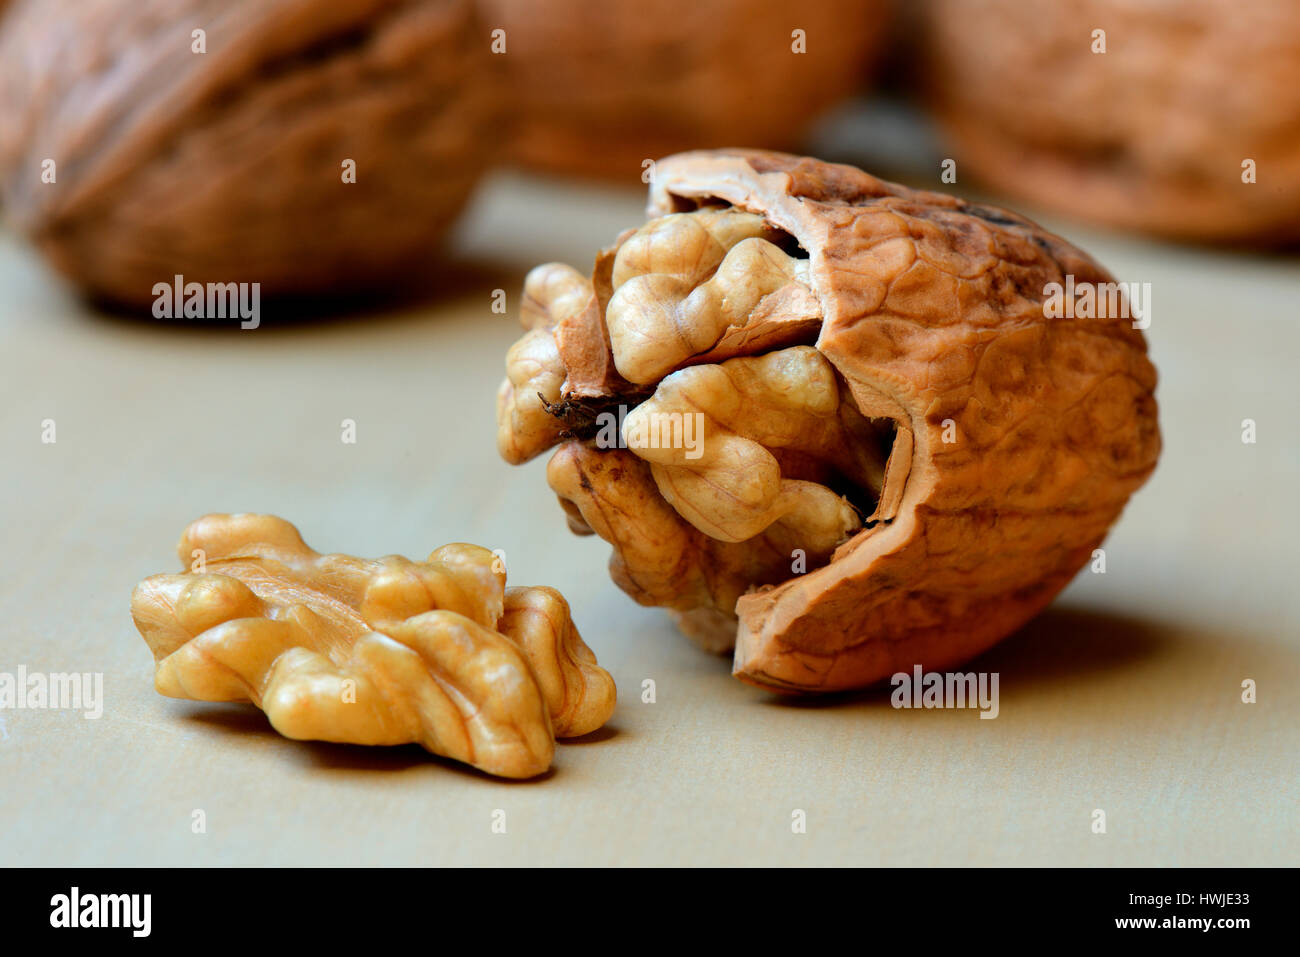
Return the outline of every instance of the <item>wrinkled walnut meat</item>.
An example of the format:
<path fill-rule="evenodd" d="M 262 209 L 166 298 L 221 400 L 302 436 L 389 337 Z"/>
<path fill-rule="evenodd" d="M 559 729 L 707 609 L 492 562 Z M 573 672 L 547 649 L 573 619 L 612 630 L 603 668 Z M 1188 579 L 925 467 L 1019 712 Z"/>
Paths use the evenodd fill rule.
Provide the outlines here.
<path fill-rule="evenodd" d="M 377 745 L 417 742 L 430 751 L 505 777 L 531 777 L 549 768 L 556 738 L 583 735 L 605 724 L 615 705 L 614 683 L 579 636 L 560 593 L 546 587 L 505 587 L 505 572 L 495 554 L 476 545 L 454 544 L 437 549 L 422 563 L 391 555 L 374 561 L 312 551 L 290 523 L 268 515 L 209 515 L 189 525 L 177 549 L 184 564 L 200 549 L 206 566 L 202 572 L 153 576 L 138 584 L 132 599 L 132 618 L 156 657 L 156 689 L 166 696 L 213 701 L 250 701 L 263 710 L 276 730 L 289 738 Z"/>
<path fill-rule="evenodd" d="M 917 663 L 941 670 L 986 649 L 1044 607 L 1091 555 L 1131 494 L 1153 470 L 1159 450 L 1153 371 L 1142 335 L 1127 318 L 1048 319 L 1047 286 L 1071 274 L 1081 286 L 1113 280 L 1084 253 L 1015 214 L 887 183 L 848 167 L 755 150 L 685 153 L 660 162 L 646 226 L 626 232 L 598 257 L 590 280 L 566 265 L 540 265 L 526 280 L 522 320 L 528 332 L 510 351 L 498 402 L 498 445 L 504 459 L 517 464 L 555 447 L 547 473 L 574 530 L 612 543 L 611 575 L 637 602 L 669 608 L 683 630 L 707 648 L 735 650 L 734 671 L 743 680 L 783 691 L 827 691 L 868 685 Z"/>

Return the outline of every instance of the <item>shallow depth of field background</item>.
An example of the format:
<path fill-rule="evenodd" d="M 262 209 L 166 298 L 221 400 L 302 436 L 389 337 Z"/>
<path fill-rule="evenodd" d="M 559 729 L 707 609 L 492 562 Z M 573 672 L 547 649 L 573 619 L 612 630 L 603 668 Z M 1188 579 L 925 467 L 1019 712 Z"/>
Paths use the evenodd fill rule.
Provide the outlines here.
<path fill-rule="evenodd" d="M 807 33 L 807 54 L 789 52 L 800 12 L 762 3 L 748 20 L 719 2 L 709 53 L 692 17 L 670 5 L 556 3 L 533 51 L 575 42 L 581 54 L 522 74 L 555 126 L 531 133 L 535 149 L 560 149 L 579 110 L 544 85 L 582 79 L 619 135 L 607 152 L 628 158 L 624 168 L 563 170 L 519 158 L 520 116 L 492 127 L 483 176 L 443 238 L 430 237 L 408 288 L 337 289 L 335 269 L 312 295 L 264 299 L 260 327 L 154 320 L 144 308 L 84 295 L 75 274 L 52 268 L 33 216 L 22 132 L 70 143 L 2 96 L 22 86 L 14 74 L 76 64 L 31 39 L 5 41 L 24 0 L 0 20 L 0 439 L 3 443 L 5 556 L 0 561 L 0 671 L 103 671 L 107 703 L 98 722 L 60 711 L 0 711 L 0 864 L 981 864 L 1194 865 L 1295 863 L 1300 661 L 1300 599 L 1294 586 L 1296 507 L 1300 267 L 1293 246 L 1270 240 L 1178 242 L 1068 216 L 1049 204 L 1024 202 L 974 176 L 927 108 L 920 15 L 858 4 L 880 38 L 836 42 L 862 62 L 833 73 L 846 87 L 795 135 L 796 119 L 744 146 L 786 145 L 914 185 L 1010 205 L 1073 240 L 1123 280 L 1152 283 L 1151 355 L 1160 372 L 1162 462 L 1108 538 L 1106 574 L 1083 572 L 1048 611 L 970 667 L 1001 673 L 1000 717 L 982 722 L 973 711 L 895 711 L 879 692 L 805 703 L 779 699 L 731 680 L 728 661 L 697 652 L 657 610 L 637 607 L 607 579 L 605 543 L 571 536 L 545 481 L 544 459 L 510 469 L 495 454 L 493 404 L 525 271 L 550 259 L 588 268 L 595 251 L 644 217 L 638 133 L 657 129 L 649 118 L 701 113 L 700 103 L 753 82 L 795 90 L 831 27 Z M 617 680 L 621 702 L 607 731 L 558 750 L 553 772 L 539 781 L 508 785 L 410 748 L 366 749 L 281 740 L 254 709 L 165 700 L 152 691 L 152 662 L 127 613 L 130 589 L 142 576 L 175 569 L 174 541 L 189 520 L 211 511 L 270 511 L 291 520 L 318 550 L 420 556 L 451 540 L 505 549 L 511 582 L 559 587 L 584 637 Z M 610 102 L 624 80 L 605 72 L 620 62 L 679 73 Z M 1268 127 L 1266 139 L 1227 152 L 1286 159 L 1288 130 Z M 470 33 L 485 45 L 512 3 L 483 2 Z M 604 39 L 635 43 L 639 30 L 658 31 L 649 54 L 612 56 Z M 1256 187 L 1277 189 L 1281 204 L 1300 187 L 1262 166 Z M 719 72 L 728 43 L 750 50 L 742 67 Z M 165 206 L 153 220 L 178 231 L 211 229 L 200 220 L 168 220 Z M 341 420 L 357 422 L 357 444 L 340 443 Z M 508 834 L 491 834 L 491 813 L 508 812 Z M 793 810 L 807 811 L 807 834 L 790 833 Z M 1258 682 L 1258 703 L 1241 703 L 1243 680 Z M 509 315 L 492 312 L 494 290 L 506 289 Z M 57 443 L 40 442 L 44 419 L 57 421 Z M 216 17 L 213 3 L 190 3 L 192 17 Z M 206 811 L 207 833 L 191 833 L 193 810 Z M 271 162 L 236 152 L 208 162 Z M 1106 811 L 1107 834 L 1092 833 L 1094 810 Z M 956 183 L 941 182 L 944 159 L 955 160 Z M 645 679 L 656 682 L 656 703 L 640 700 Z M 77 182 L 77 163 L 63 163 L 63 185 Z M 1112 51 L 1123 48 L 1123 27 L 1108 31 Z M 689 41 L 671 36 L 676 22 L 692 25 Z M 1091 43 L 1092 21 L 1080 20 L 1079 43 Z M 1089 3 L 1097 17 L 1126 5 Z M 1231 16 L 1228 2 L 1194 7 Z M 1246 189 L 1236 165 L 1223 176 Z"/>

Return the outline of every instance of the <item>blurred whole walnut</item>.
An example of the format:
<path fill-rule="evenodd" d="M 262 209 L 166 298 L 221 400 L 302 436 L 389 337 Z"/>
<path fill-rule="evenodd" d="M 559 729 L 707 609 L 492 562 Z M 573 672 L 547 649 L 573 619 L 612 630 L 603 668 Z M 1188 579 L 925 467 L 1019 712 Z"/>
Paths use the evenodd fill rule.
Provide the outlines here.
<path fill-rule="evenodd" d="M 633 4 L 599 0 L 478 0 L 484 29 L 505 31 L 503 60 L 515 115 L 514 157 L 525 165 L 556 172 L 599 177 L 640 178 L 643 161 L 687 149 L 741 144 L 777 148 L 794 148 L 817 116 L 862 86 L 886 37 L 892 0 L 824 0 L 794 6 L 784 0 L 642 0 Z M 802 31 L 805 52 L 796 52 L 797 31 Z"/>
<path fill-rule="evenodd" d="M 458 213 L 484 165 L 495 104 L 486 41 L 475 27 L 469 0 L 18 0 L 8 13 L 0 40 L 0 184 L 7 216 L 39 245 L 56 267 L 95 296 L 130 305 L 152 301 L 152 287 L 179 274 L 199 283 L 260 282 L 262 295 L 319 293 L 404 282 L 433 259 L 433 245 Z M 346 160 L 355 163 L 355 182 L 346 182 Z"/>
<path fill-rule="evenodd" d="M 521 315 L 528 332 L 510 351 L 498 402 L 498 445 L 504 459 L 517 464 L 555 447 L 546 472 L 575 533 L 599 535 L 613 545 L 611 576 L 640 603 L 670 608 L 682 630 L 709 649 L 734 649 L 734 673 L 748 682 L 783 691 L 830 691 L 869 685 L 917 665 L 942 671 L 992 646 L 1043 608 L 1090 558 L 1160 454 L 1154 370 L 1128 304 L 1110 274 L 1070 244 L 1011 212 L 884 182 L 853 168 L 763 151 L 721 150 L 682 154 L 659 161 L 646 223 L 600 254 L 590 279 L 568 266 L 540 265 L 526 279 Z"/>
<path fill-rule="evenodd" d="M 1085 0 L 1064 4 L 1011 0 L 926 0 L 926 70 L 935 107 L 953 143 L 959 165 L 1005 193 L 1084 219 L 1179 238 L 1208 241 L 1290 242 L 1300 238 L 1300 5 L 1291 0 L 1186 0 L 1173 4 L 1134 0 Z"/>

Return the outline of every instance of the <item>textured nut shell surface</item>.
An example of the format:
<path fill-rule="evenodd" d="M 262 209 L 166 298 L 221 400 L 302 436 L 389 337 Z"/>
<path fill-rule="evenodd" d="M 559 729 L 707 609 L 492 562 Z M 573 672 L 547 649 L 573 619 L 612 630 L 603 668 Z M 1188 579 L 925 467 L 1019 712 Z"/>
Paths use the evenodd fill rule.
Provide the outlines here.
<path fill-rule="evenodd" d="M 66 275 L 101 297 L 129 304 L 151 302 L 153 284 L 180 274 L 194 282 L 260 282 L 262 295 L 315 293 L 409 279 L 412 267 L 430 262 L 434 244 L 462 206 L 484 165 L 496 102 L 487 50 L 475 31 L 469 0 L 139 0 L 33 0 L 13 5 L 0 38 L 0 183 L 7 213 Z M 207 53 L 192 53 L 191 30 L 205 29 Z M 56 160 L 57 183 L 41 183 L 42 161 Z M 356 161 L 356 183 L 342 182 L 344 159 Z"/>
<path fill-rule="evenodd" d="M 954 144 L 959 164 L 1008 194 L 1085 219 L 1182 238 L 1209 240 L 1293 241 L 1300 238 L 1300 6 L 1289 0 L 1194 0 L 1156 4 L 1131 0 L 1081 0 L 1067 4 L 1027 3 L 1022 0 L 926 0 L 926 75 L 936 109 Z M 1256 160 L 1258 182 L 1242 183 L 1242 161 Z M 1106 29 L 1107 52 L 1093 53 L 1093 29 Z"/>
<path fill-rule="evenodd" d="M 1005 636 L 1047 604 L 1092 554 L 1130 495 L 1153 471 L 1160 447 L 1154 392 L 1156 377 L 1143 337 L 1127 319 L 1047 319 L 1044 286 L 1072 273 L 1077 283 L 1111 281 L 1112 276 L 1074 247 L 1014 214 L 884 182 L 855 169 L 776 153 L 706 150 L 660 161 L 648 212 L 657 217 L 696 200 L 720 199 L 760 214 L 796 237 L 811 256 L 811 283 L 826 317 L 817 345 L 845 378 L 863 414 L 894 418 L 899 429 L 887 469 L 880 515 L 893 519 L 863 531 L 839 549 L 830 565 L 740 598 L 735 673 L 746 681 L 786 690 L 834 690 L 868 685 L 917 664 L 939 669 L 965 660 Z M 956 443 L 942 442 L 947 421 L 955 425 Z"/>

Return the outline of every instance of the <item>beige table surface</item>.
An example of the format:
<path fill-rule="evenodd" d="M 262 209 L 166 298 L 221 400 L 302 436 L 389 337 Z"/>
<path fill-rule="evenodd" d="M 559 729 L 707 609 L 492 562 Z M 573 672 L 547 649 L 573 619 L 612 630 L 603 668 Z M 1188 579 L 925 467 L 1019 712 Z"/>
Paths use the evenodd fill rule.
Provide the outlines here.
<path fill-rule="evenodd" d="M 512 312 L 526 267 L 553 258 L 587 266 L 595 249 L 641 217 L 640 193 L 569 188 L 501 175 L 480 193 L 455 247 L 479 263 L 436 302 L 287 327 L 269 313 L 255 332 L 195 330 L 107 318 L 82 305 L 15 236 L 0 232 L 0 415 L 5 549 L 0 564 L 0 670 L 103 672 L 106 704 L 99 721 L 65 711 L 0 710 L 0 864 L 997 864 L 1297 864 L 1300 733 L 1299 431 L 1300 267 L 1295 259 L 1250 257 L 1148 244 L 1051 221 L 1126 279 L 1153 283 L 1154 316 L 1148 339 L 1161 374 L 1162 463 L 1109 538 L 1107 574 L 1082 573 L 1050 610 L 975 666 L 1001 674 L 1001 716 L 980 721 L 973 711 L 895 711 L 879 693 L 811 705 L 786 702 L 730 679 L 728 662 L 699 654 L 656 611 L 638 608 L 607 580 L 605 544 L 569 535 L 544 479 L 544 460 L 510 469 L 494 453 L 493 395 L 516 323 L 490 311 L 492 287 L 507 288 Z M 368 749 L 281 740 L 254 709 L 172 701 L 152 691 L 152 659 L 128 617 L 129 591 L 141 576 L 177 569 L 173 545 L 186 522 L 208 511 L 268 511 L 290 518 L 320 550 L 419 556 L 457 539 L 505 549 L 511 582 L 553 584 L 570 597 L 580 629 L 619 683 L 620 701 L 607 733 L 559 749 L 552 773 L 532 783 L 503 783 L 410 749 Z M 1244 678 L 1258 681 L 1258 704 L 1239 701 Z M 357 444 L 340 442 L 341 419 L 357 421 Z M 40 443 L 44 418 L 56 419 L 57 444 Z M 1258 443 L 1240 441 L 1244 418 L 1257 421 Z M 791 833 L 793 810 L 807 812 L 807 834 Z M 657 702 L 640 702 L 643 679 L 655 679 Z M 1107 812 L 1107 834 L 1091 833 L 1096 808 Z M 490 830 L 495 810 L 506 811 L 506 834 Z M 206 833 L 191 832 L 194 810 L 205 811 Z"/>

